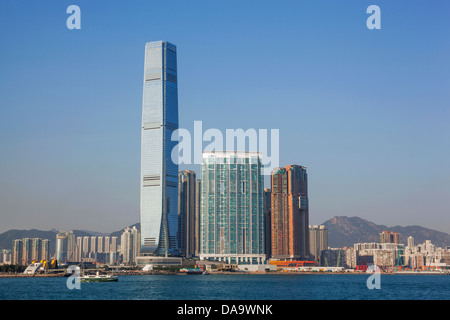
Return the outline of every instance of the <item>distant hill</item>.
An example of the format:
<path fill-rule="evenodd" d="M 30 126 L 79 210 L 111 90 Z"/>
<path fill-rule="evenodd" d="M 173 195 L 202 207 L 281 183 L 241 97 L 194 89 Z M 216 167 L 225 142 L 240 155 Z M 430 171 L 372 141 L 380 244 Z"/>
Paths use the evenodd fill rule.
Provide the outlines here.
<path fill-rule="evenodd" d="M 337 247 L 352 246 L 356 243 L 375 242 L 379 242 L 379 233 L 386 230 L 396 232 L 400 234 L 400 242 L 407 245 L 407 238 L 411 235 L 414 239 L 416 245 L 425 242 L 425 240 L 431 240 L 432 243 L 440 247 L 450 246 L 450 235 L 446 233 L 417 226 L 411 226 L 403 227 L 401 226 L 389 227 L 382 225 L 377 225 L 372 222 L 356 217 L 336 216 L 322 224 L 328 229 L 328 243 L 330 247 Z"/>

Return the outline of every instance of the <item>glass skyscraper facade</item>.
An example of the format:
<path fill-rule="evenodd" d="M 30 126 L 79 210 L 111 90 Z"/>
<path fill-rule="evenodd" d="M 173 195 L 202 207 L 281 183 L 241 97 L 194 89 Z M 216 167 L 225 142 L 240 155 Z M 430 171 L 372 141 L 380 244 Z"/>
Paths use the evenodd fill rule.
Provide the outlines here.
<path fill-rule="evenodd" d="M 141 253 L 167 256 L 177 250 L 178 208 L 178 164 L 172 161 L 172 153 L 178 142 L 171 140 L 172 134 L 178 127 L 178 102 L 176 45 L 163 41 L 148 42 L 145 47 L 145 58 L 141 134 L 141 159 L 140 192 Z M 178 154 L 175 149 L 174 154 Z"/>
<path fill-rule="evenodd" d="M 264 250 L 264 186 L 262 172 L 261 155 L 256 152 L 204 152 L 201 170 L 201 228 L 200 259 L 220 261 L 232 264 L 261 264 L 267 259 Z"/>

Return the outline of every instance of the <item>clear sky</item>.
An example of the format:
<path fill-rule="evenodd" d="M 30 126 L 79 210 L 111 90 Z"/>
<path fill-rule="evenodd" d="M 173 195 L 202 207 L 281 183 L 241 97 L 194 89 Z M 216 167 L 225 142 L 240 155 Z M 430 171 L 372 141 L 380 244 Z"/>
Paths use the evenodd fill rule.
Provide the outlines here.
<path fill-rule="evenodd" d="M 165 40 L 177 45 L 180 127 L 191 129 L 195 120 L 203 120 L 203 128 L 280 129 L 280 165 L 299 164 L 309 169 L 310 224 L 320 224 L 336 215 L 357 216 L 388 226 L 420 225 L 450 233 L 450 1 L 316 1 L 127 1 L 75 0 L 31 1 L 0 1 L 0 233 L 10 229 L 78 229 L 112 232 L 139 221 L 140 134 L 145 42 Z M 74 3 L 81 8 L 81 30 L 68 30 L 66 8 Z M 381 30 L 369 30 L 366 25 L 368 5 L 377 4 L 381 10 Z"/>

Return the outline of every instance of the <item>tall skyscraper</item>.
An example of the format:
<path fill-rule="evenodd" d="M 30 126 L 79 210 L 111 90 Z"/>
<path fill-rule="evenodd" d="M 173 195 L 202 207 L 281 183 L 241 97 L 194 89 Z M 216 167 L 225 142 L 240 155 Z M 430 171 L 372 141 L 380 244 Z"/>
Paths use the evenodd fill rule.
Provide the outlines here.
<path fill-rule="evenodd" d="M 195 222 L 196 202 L 196 176 L 195 172 L 188 170 L 184 170 L 179 173 L 178 191 L 179 195 L 178 203 L 179 209 L 179 217 L 178 240 L 180 255 L 188 258 L 195 255 Z"/>
<path fill-rule="evenodd" d="M 201 260 L 213 260 L 233 264 L 262 264 L 266 259 L 264 248 L 264 213 L 263 206 L 264 196 L 263 192 L 264 188 L 262 172 L 261 155 L 255 152 L 204 152 L 201 170 L 202 179 L 201 188 L 201 251 L 199 256 Z"/>
<path fill-rule="evenodd" d="M 178 101 L 177 78 L 177 63 L 176 46 L 168 42 L 161 41 L 147 43 L 145 49 L 145 57 L 143 95 L 141 135 L 141 160 L 140 193 L 141 250 L 141 254 L 151 254 L 168 256 L 172 250 L 178 249 L 176 239 L 178 215 L 178 166 L 177 161 L 172 161 L 172 152 L 178 142 L 171 140 L 172 133 L 178 128 Z"/>
<path fill-rule="evenodd" d="M 277 168 L 273 170 L 271 179 L 272 183 L 272 246 L 272 257 L 277 259 L 290 260 L 305 259 L 309 258 L 309 221 L 306 167 L 295 165 L 290 165 L 285 168 Z"/>

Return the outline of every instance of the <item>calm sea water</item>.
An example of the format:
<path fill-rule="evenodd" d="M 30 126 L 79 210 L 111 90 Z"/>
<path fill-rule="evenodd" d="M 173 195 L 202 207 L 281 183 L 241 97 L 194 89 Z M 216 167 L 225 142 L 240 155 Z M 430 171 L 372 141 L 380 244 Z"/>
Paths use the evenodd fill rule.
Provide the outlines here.
<path fill-rule="evenodd" d="M 67 278 L 46 278 L 42 277 L 26 278 L 0 278 L 0 300 L 144 300 L 379 300 L 450 300 L 450 275 L 381 275 L 380 282 L 381 288 L 369 290 L 366 283 L 370 275 L 321 275 L 188 275 L 171 275 L 119 276 L 119 281 L 111 283 L 81 283 L 81 289 L 68 289 L 66 284 Z"/>

